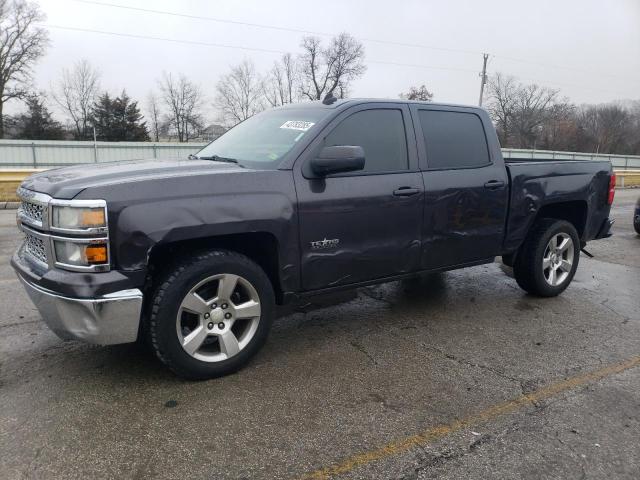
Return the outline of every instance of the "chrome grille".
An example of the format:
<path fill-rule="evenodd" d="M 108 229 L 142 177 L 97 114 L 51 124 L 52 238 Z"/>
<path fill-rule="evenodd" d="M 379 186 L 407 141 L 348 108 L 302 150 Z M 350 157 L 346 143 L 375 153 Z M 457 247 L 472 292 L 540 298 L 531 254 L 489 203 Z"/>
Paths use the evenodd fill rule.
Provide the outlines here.
<path fill-rule="evenodd" d="M 44 210 L 44 206 L 26 201 L 23 200 L 21 203 L 20 208 L 23 215 L 33 222 L 36 223 L 41 224 L 42 222 Z"/>
<path fill-rule="evenodd" d="M 47 263 L 47 255 L 44 241 L 41 239 L 27 232 L 25 232 L 24 252 L 34 257 L 41 262 Z"/>

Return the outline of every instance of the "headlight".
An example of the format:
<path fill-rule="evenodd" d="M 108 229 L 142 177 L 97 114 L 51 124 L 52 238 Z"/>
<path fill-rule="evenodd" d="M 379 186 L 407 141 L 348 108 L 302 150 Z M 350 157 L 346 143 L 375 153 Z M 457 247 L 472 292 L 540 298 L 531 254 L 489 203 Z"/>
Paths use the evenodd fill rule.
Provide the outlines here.
<path fill-rule="evenodd" d="M 54 238 L 54 245 L 56 262 L 65 265 L 81 267 L 90 267 L 98 265 L 109 265 L 109 257 L 108 244 L 106 240 L 92 240 L 89 242 L 79 242 Z"/>
<path fill-rule="evenodd" d="M 74 230 L 83 230 L 97 228 L 102 228 L 106 227 L 106 214 L 105 207 L 89 207 L 61 206 L 53 205 L 52 216 L 52 227 L 56 228 Z"/>

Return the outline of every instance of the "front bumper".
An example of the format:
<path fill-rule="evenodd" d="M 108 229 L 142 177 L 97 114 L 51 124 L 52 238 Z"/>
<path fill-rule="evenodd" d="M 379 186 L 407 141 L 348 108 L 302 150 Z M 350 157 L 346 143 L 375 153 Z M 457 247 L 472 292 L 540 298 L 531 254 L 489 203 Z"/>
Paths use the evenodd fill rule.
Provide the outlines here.
<path fill-rule="evenodd" d="M 73 339 L 95 344 L 106 345 L 134 342 L 137 338 L 143 299 L 142 292 L 137 289 L 123 290 L 93 298 L 76 298 L 63 296 L 38 286 L 18 274 L 18 277 L 49 328 L 62 339 Z"/>

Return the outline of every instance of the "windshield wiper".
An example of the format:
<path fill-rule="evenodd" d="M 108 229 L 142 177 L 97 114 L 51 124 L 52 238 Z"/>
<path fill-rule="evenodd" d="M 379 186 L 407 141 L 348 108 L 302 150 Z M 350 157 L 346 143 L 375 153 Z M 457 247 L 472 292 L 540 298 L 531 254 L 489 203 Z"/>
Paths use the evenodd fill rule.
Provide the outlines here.
<path fill-rule="evenodd" d="M 239 164 L 238 160 L 233 158 L 226 157 L 222 157 L 217 155 L 212 155 L 210 156 L 193 156 L 197 159 L 216 161 L 220 162 L 229 163 L 233 163 L 243 167 L 243 165 Z"/>

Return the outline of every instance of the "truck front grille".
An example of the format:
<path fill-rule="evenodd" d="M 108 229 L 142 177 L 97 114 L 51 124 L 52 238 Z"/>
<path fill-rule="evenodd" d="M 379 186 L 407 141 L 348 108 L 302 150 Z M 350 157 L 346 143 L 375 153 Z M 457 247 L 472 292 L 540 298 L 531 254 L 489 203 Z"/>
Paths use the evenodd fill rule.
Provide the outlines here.
<path fill-rule="evenodd" d="M 24 252 L 34 257 L 41 262 L 47 264 L 47 255 L 45 245 L 43 240 L 33 235 L 28 232 L 24 232 L 25 236 L 24 248 Z"/>
<path fill-rule="evenodd" d="M 35 223 L 42 223 L 44 208 L 44 206 L 23 200 L 20 205 L 20 208 L 24 216 Z"/>

